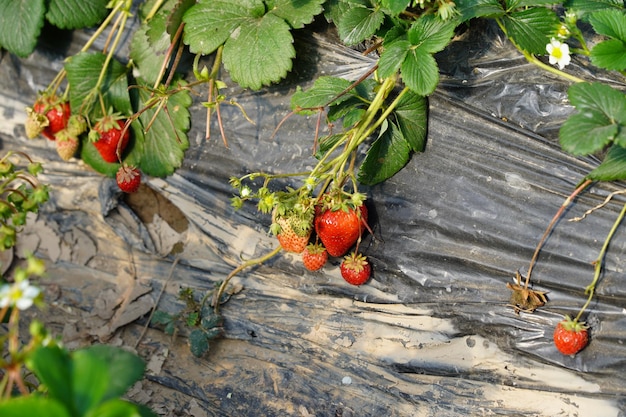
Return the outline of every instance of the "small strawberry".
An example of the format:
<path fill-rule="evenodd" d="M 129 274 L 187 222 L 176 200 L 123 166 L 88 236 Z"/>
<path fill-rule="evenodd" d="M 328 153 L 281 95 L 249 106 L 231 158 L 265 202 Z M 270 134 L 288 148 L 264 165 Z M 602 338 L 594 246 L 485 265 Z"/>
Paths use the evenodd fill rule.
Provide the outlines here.
<path fill-rule="evenodd" d="M 328 259 L 328 254 L 325 248 L 321 245 L 316 243 L 307 245 L 305 249 L 302 253 L 302 260 L 304 265 L 308 270 L 312 271 L 316 271 L 322 268 L 326 263 Z"/>
<path fill-rule="evenodd" d="M 557 349 L 564 355 L 574 355 L 583 349 L 588 344 L 588 327 L 583 323 L 566 316 L 564 320 L 558 323 L 555 329 L 553 336 L 554 343 Z"/>
<path fill-rule="evenodd" d="M 55 140 L 55 135 L 66 127 L 71 114 L 69 103 L 66 101 L 62 101 L 54 95 L 49 95 L 43 94 L 37 99 L 32 108 L 26 108 L 27 118 L 25 125 L 27 137 L 34 138 L 41 134 L 50 140 Z"/>
<path fill-rule="evenodd" d="M 63 160 L 67 161 L 73 157 L 78 149 L 79 145 L 79 141 L 77 136 L 72 134 L 68 129 L 64 129 L 56 133 L 56 148 L 59 155 Z"/>
<path fill-rule="evenodd" d="M 326 248 L 330 256 L 337 257 L 345 255 L 361 236 L 367 226 L 367 218 L 368 214 L 366 206 L 362 202 L 362 197 L 357 198 L 355 203 L 352 201 L 345 201 L 340 198 L 329 197 L 324 203 L 322 207 L 318 209 L 314 221 L 316 233 Z"/>
<path fill-rule="evenodd" d="M 119 187 L 123 192 L 128 193 L 133 193 L 137 191 L 140 185 L 141 181 L 141 173 L 137 168 L 122 164 L 116 174 L 116 180 Z"/>
<path fill-rule="evenodd" d="M 297 216 L 286 217 L 282 216 L 274 216 L 274 223 L 279 226 L 279 230 L 276 236 L 283 249 L 288 252 L 300 253 L 303 252 L 309 241 L 310 236 L 312 232 L 312 227 L 303 223 Z"/>
<path fill-rule="evenodd" d="M 107 162 L 112 163 L 119 162 L 122 154 L 128 143 L 130 136 L 129 128 L 125 129 L 126 120 L 117 114 L 111 114 L 105 116 L 96 123 L 89 135 L 89 139 L 94 142 L 94 145 L 102 157 Z"/>
<path fill-rule="evenodd" d="M 345 281 L 353 285 L 361 285 L 368 281 L 371 274 L 371 266 L 365 256 L 352 252 L 351 254 L 345 257 L 340 267 L 341 274 Z"/>

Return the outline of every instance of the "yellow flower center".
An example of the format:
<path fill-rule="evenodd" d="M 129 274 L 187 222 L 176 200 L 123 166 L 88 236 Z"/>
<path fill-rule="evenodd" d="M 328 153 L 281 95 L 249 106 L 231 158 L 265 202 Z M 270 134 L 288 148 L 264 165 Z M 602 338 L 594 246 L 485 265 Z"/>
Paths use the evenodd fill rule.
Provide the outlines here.
<path fill-rule="evenodd" d="M 561 49 L 559 48 L 554 48 L 552 54 L 556 59 L 558 59 L 562 58 L 563 55 Z"/>

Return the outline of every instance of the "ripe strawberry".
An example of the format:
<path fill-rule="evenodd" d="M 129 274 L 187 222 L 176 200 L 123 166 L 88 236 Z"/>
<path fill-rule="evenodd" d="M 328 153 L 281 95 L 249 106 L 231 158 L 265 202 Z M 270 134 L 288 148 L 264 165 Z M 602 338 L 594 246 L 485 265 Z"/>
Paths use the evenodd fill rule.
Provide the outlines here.
<path fill-rule="evenodd" d="M 37 99 L 32 108 L 26 108 L 27 120 L 25 126 L 27 137 L 34 138 L 41 134 L 50 140 L 55 140 L 55 135 L 66 127 L 71 114 L 70 106 L 68 102 L 59 100 L 55 95 L 48 96 L 44 94 Z"/>
<path fill-rule="evenodd" d="M 89 135 L 89 139 L 93 141 L 95 146 L 104 160 L 110 163 L 114 163 L 119 161 L 123 152 L 127 145 L 130 137 L 130 133 L 129 129 L 124 130 L 126 121 L 118 115 L 113 114 L 105 116 L 96 123 Z M 118 159 L 118 150 L 120 156 Z"/>
<path fill-rule="evenodd" d="M 78 149 L 79 145 L 79 141 L 77 137 L 70 132 L 69 129 L 64 129 L 56 133 L 56 148 L 59 155 L 63 160 L 67 161 L 73 157 Z"/>
<path fill-rule="evenodd" d="M 588 331 L 585 323 L 574 320 L 567 316 L 566 316 L 564 320 L 558 323 L 555 329 L 553 336 L 554 343 L 557 349 L 564 355 L 574 355 L 583 349 L 588 344 Z"/>
<path fill-rule="evenodd" d="M 322 268 L 326 263 L 328 259 L 328 254 L 325 248 L 321 245 L 316 243 L 307 245 L 305 249 L 302 253 L 302 260 L 304 265 L 308 270 L 312 271 L 316 271 Z"/>
<path fill-rule="evenodd" d="M 137 168 L 133 167 L 123 164 L 118 170 L 116 174 L 116 180 L 119 187 L 123 192 L 128 193 L 133 193 L 137 191 L 140 185 L 141 181 L 141 176 L 140 172 Z"/>
<path fill-rule="evenodd" d="M 289 217 L 275 216 L 274 222 L 279 226 L 280 230 L 276 235 L 277 238 L 283 249 L 288 252 L 300 253 L 303 252 L 309 241 L 310 236 L 312 232 L 312 228 L 309 224 L 308 226 L 301 221 L 295 216 Z"/>
<path fill-rule="evenodd" d="M 345 206 L 338 208 L 321 208 L 317 213 L 314 221 L 316 233 L 331 256 L 338 257 L 345 255 L 363 233 L 366 227 L 368 214 L 366 206 L 361 204 L 357 210 L 353 208 Z"/>
<path fill-rule="evenodd" d="M 371 266 L 365 256 L 352 252 L 351 254 L 345 257 L 340 267 L 341 274 L 345 281 L 353 285 L 362 285 L 368 280 L 371 274 Z"/>

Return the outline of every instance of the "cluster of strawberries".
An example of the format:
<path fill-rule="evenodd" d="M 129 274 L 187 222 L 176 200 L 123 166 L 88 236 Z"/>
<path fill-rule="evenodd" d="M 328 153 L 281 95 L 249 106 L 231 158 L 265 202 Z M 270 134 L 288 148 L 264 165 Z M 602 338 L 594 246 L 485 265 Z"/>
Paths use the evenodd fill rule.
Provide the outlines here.
<path fill-rule="evenodd" d="M 304 266 L 309 270 L 316 271 L 322 268 L 326 263 L 329 256 L 336 257 L 343 257 L 357 243 L 357 248 L 344 258 L 340 266 L 341 275 L 349 283 L 353 285 L 361 285 L 368 281 L 371 274 L 371 266 L 366 257 L 358 252 L 358 244 L 365 230 L 369 228 L 367 224 L 368 214 L 367 208 L 359 198 L 356 203 L 352 200 L 347 200 L 336 194 L 325 194 L 313 207 L 313 219 L 291 215 L 274 215 L 274 223 L 279 226 L 276 236 L 284 251 L 296 253 L 301 253 Z M 309 243 L 314 230 L 317 238 L 315 243 Z"/>
<path fill-rule="evenodd" d="M 87 131 L 87 122 L 83 116 L 78 114 L 72 114 L 69 102 L 59 98 L 55 95 L 41 94 L 37 99 L 32 107 L 26 108 L 27 116 L 25 127 L 27 137 L 33 139 L 41 134 L 49 140 L 55 141 L 58 154 L 65 161 L 69 160 L 78 152 L 80 145 L 80 136 Z M 108 114 L 96 121 L 88 134 L 88 139 L 92 141 L 104 161 L 111 163 L 121 162 L 121 157 L 130 139 L 130 132 L 124 118 L 115 114 Z M 119 188 L 126 193 L 136 192 L 141 182 L 141 175 L 138 169 L 122 163 L 116 175 Z"/>

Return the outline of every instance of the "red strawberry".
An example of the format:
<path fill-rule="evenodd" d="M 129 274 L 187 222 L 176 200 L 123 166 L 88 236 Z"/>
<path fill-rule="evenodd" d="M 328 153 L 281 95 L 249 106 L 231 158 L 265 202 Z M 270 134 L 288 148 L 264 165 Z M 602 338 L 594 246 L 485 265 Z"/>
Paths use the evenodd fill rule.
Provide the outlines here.
<path fill-rule="evenodd" d="M 59 155 L 62 159 L 66 161 L 72 158 L 75 154 L 79 146 L 79 142 L 78 138 L 74 135 L 67 129 L 64 129 L 56 133 L 56 148 Z"/>
<path fill-rule="evenodd" d="M 353 285 L 362 285 L 368 280 L 371 274 L 371 266 L 365 256 L 352 252 L 351 254 L 345 257 L 340 267 L 341 274 L 345 281 Z"/>
<path fill-rule="evenodd" d="M 119 115 L 114 114 L 105 116 L 96 123 L 89 135 L 90 140 L 94 141 L 94 146 L 96 147 L 103 159 L 107 162 L 112 163 L 119 162 L 122 154 L 128 143 L 130 136 L 129 129 L 124 130 L 126 122 L 124 119 L 120 119 Z M 119 150 L 119 159 L 118 157 Z"/>
<path fill-rule="evenodd" d="M 49 96 L 44 94 L 37 99 L 32 108 L 26 108 L 27 120 L 25 125 L 26 133 L 29 138 L 34 138 L 40 134 L 51 140 L 55 140 L 55 135 L 66 127 L 71 114 L 69 103 L 65 101 L 61 101 L 54 95 Z"/>
<path fill-rule="evenodd" d="M 328 254 L 326 250 L 322 245 L 318 244 L 309 244 L 302 253 L 302 260 L 304 265 L 308 270 L 312 271 L 316 271 L 322 268 L 326 263 L 328 259 Z"/>
<path fill-rule="evenodd" d="M 279 226 L 280 230 L 276 235 L 277 238 L 283 249 L 288 252 L 300 253 L 303 252 L 309 241 L 312 230 L 311 226 L 302 225 L 300 221 L 295 217 L 287 217 L 275 216 L 275 223 Z"/>
<path fill-rule="evenodd" d="M 323 208 L 319 210 L 315 217 L 315 231 L 330 255 L 336 257 L 344 256 L 355 243 L 365 230 L 367 223 L 367 209 L 365 205 L 359 205 L 357 210 L 349 207 L 333 208 Z"/>
<path fill-rule="evenodd" d="M 116 177 L 117 183 L 119 187 L 123 192 L 128 193 L 133 193 L 137 191 L 140 185 L 141 181 L 141 176 L 140 172 L 137 168 L 133 167 L 124 164 L 117 170 Z"/>
<path fill-rule="evenodd" d="M 564 355 L 574 355 L 583 349 L 588 344 L 588 331 L 585 323 L 574 320 L 566 316 L 564 320 L 558 323 L 555 329 L 553 336 L 554 343 L 557 349 Z"/>

